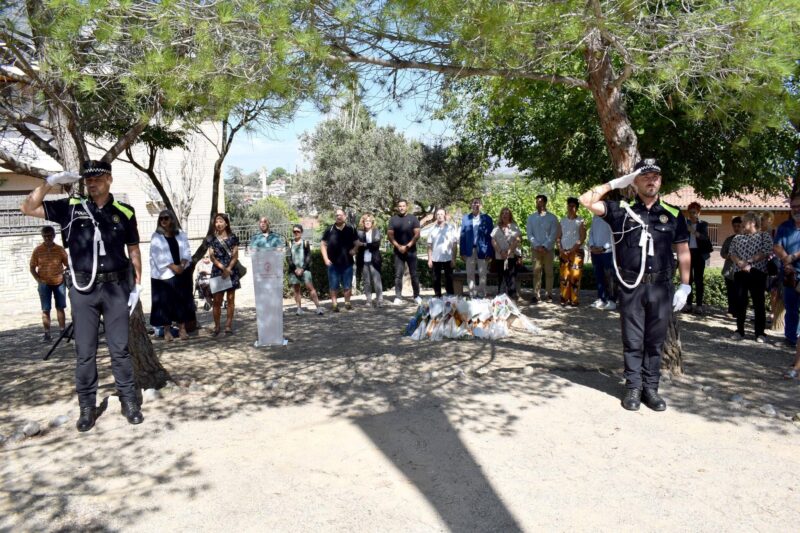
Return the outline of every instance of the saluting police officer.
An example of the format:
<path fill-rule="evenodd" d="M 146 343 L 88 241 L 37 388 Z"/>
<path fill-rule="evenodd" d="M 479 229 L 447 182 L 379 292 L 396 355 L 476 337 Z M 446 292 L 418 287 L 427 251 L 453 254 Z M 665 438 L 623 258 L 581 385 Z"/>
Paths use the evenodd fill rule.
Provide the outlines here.
<path fill-rule="evenodd" d="M 81 432 L 90 430 L 95 425 L 98 378 L 96 363 L 99 321 L 102 314 L 112 365 L 112 370 L 124 415 L 130 424 L 140 424 L 143 419 L 136 397 L 133 367 L 128 348 L 128 333 L 129 315 L 137 304 L 141 290 L 141 261 L 138 229 L 134 209 L 129 205 L 115 200 L 109 191 L 113 180 L 109 162 L 89 160 L 82 164 L 80 174 L 64 172 L 51 176 L 28 196 L 20 208 L 24 214 L 56 222 L 61 226 L 63 238 L 68 250 L 71 278 L 70 296 L 76 354 L 76 388 L 81 409 L 76 429 Z M 43 201 L 46 194 L 57 185 L 70 185 L 83 178 L 88 197 L 73 196 L 55 201 Z M 132 264 L 134 287 L 130 286 L 130 270 Z"/>
<path fill-rule="evenodd" d="M 661 354 L 672 312 L 682 309 L 691 290 L 689 283 L 691 258 L 688 243 L 689 236 L 686 222 L 680 210 L 663 202 L 658 195 L 661 185 L 661 170 L 654 159 L 644 159 L 635 165 L 634 172 L 589 190 L 580 197 L 581 203 L 593 213 L 603 218 L 612 228 L 614 244 L 614 261 L 620 283 L 618 304 L 620 309 L 626 385 L 622 406 L 628 410 L 638 410 L 642 401 L 654 411 L 666 410 L 666 403 L 658 393 Z M 623 189 L 632 185 L 637 194 L 633 202 L 602 200 L 613 189 Z M 675 291 L 671 281 L 674 269 L 673 244 L 677 252 L 681 284 Z"/>

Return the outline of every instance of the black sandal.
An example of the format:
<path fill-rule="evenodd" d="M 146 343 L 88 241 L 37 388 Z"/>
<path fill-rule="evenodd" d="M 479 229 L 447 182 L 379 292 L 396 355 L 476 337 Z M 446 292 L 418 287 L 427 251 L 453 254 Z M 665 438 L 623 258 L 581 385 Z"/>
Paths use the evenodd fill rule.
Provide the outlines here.
<path fill-rule="evenodd" d="M 219 335 L 220 331 L 219 329 L 214 329 L 211 334 L 211 337 L 217 337 Z"/>

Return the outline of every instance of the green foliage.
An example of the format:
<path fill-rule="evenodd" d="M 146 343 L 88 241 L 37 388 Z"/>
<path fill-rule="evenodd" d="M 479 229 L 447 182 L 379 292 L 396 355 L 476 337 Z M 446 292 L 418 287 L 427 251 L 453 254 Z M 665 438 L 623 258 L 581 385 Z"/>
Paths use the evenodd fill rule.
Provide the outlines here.
<path fill-rule="evenodd" d="M 301 139 L 303 151 L 312 157 L 312 169 L 298 177 L 296 187 L 307 192 L 313 204 L 322 210 L 340 207 L 359 213 L 372 212 L 385 218 L 391 214 L 398 200 L 406 199 L 412 208 L 416 205 L 426 211 L 434 205 L 448 205 L 458 201 L 466 201 L 479 187 L 485 161 L 477 150 L 467 145 L 426 147 L 408 139 L 391 127 L 379 127 L 358 113 L 343 115 L 340 119 L 321 122 L 312 133 L 303 135 Z"/>
<path fill-rule="evenodd" d="M 611 177 L 612 171 L 594 103 L 589 94 L 558 87 L 546 87 L 528 82 L 498 82 L 494 80 L 472 80 L 463 84 L 463 91 L 471 94 L 470 105 L 453 112 L 453 118 L 488 152 L 548 183 L 576 184 L 578 193 Z M 658 158 L 663 170 L 665 192 L 689 184 L 706 197 L 748 192 L 786 192 L 786 175 L 794 175 L 797 167 L 796 150 L 800 137 L 787 121 L 776 127 L 755 131 L 755 118 L 743 113 L 728 116 L 725 122 L 706 117 L 692 118 L 690 108 L 658 104 L 634 92 L 627 97 L 627 110 L 638 137 L 641 154 Z"/>
<path fill-rule="evenodd" d="M 247 208 L 245 214 L 245 219 L 256 223 L 261 217 L 265 216 L 270 220 L 270 224 L 274 227 L 299 222 L 300 218 L 296 211 L 291 208 L 286 201 L 281 198 L 273 196 L 269 196 L 256 201 Z"/>

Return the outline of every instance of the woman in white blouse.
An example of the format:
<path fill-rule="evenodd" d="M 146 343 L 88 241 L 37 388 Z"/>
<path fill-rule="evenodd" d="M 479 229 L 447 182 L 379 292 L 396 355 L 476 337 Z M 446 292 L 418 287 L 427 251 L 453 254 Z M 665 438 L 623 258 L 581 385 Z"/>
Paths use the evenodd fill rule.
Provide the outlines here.
<path fill-rule="evenodd" d="M 172 211 L 164 210 L 159 215 L 157 227 L 151 238 L 150 253 L 151 287 L 152 304 L 151 308 L 150 323 L 155 327 L 164 327 L 164 339 L 168 342 L 172 341 L 171 326 L 173 322 L 179 325 L 179 337 L 183 340 L 189 339 L 184 325 L 189 316 L 193 302 L 191 291 L 191 280 L 183 273 L 191 263 L 191 253 L 187 236 L 178 227 L 177 219 Z"/>
<path fill-rule="evenodd" d="M 743 340 L 748 300 L 748 292 L 753 303 L 755 319 L 755 337 L 757 342 L 762 343 L 766 341 L 765 330 L 766 321 L 765 302 L 765 286 L 767 275 L 766 266 L 773 249 L 772 239 L 768 233 L 759 231 L 760 225 L 759 215 L 751 211 L 742 216 L 742 229 L 740 234 L 735 236 L 731 242 L 729 250 L 729 257 L 733 263 L 734 283 L 734 309 L 737 321 L 737 330 L 731 337 L 735 340 Z"/>
<path fill-rule="evenodd" d="M 516 299 L 517 295 L 516 283 L 517 261 L 521 239 L 521 231 L 515 222 L 510 208 L 504 206 L 500 212 L 498 223 L 491 233 L 492 243 L 495 254 L 495 260 L 499 265 L 497 271 L 499 275 L 498 288 L 498 294 L 506 293 L 510 298 Z M 505 290 L 502 289 L 505 283 Z"/>

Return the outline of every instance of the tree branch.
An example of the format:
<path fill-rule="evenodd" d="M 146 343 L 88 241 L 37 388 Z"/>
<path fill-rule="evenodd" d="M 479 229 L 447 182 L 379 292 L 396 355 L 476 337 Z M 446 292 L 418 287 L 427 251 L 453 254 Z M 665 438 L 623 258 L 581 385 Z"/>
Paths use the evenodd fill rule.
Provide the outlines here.
<path fill-rule="evenodd" d="M 146 127 L 150 123 L 151 114 L 146 114 L 141 117 L 139 121 L 135 124 L 122 136 L 116 142 L 103 156 L 101 160 L 110 163 L 121 153 L 133 143 L 139 135 Z"/>
<path fill-rule="evenodd" d="M 9 124 L 16 129 L 22 136 L 34 143 L 37 147 L 54 160 L 58 160 L 59 156 L 58 152 L 51 144 L 29 128 L 26 124 L 19 122 L 14 122 Z"/>
<path fill-rule="evenodd" d="M 4 148 L 0 147 L 0 166 L 7 169 L 22 175 L 24 175 L 41 178 L 43 179 L 57 171 L 50 171 L 29 165 L 20 161 L 10 152 Z"/>
<path fill-rule="evenodd" d="M 553 75 L 509 69 L 499 69 L 468 67 L 397 59 L 389 60 L 361 55 L 349 50 L 346 55 L 331 55 L 328 59 L 350 63 L 368 64 L 393 69 L 406 69 L 425 70 L 453 76 L 459 78 L 484 76 L 511 79 L 527 79 L 586 89 L 590 88 L 588 83 L 584 80 L 567 76 Z"/>

